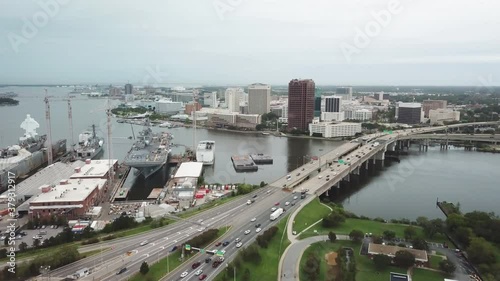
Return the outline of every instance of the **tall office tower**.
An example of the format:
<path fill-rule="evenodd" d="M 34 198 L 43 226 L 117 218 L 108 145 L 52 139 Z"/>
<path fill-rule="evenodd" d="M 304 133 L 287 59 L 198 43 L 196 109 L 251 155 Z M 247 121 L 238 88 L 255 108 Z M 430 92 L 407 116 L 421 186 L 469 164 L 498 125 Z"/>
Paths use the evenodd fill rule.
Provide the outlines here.
<path fill-rule="evenodd" d="M 396 105 L 396 115 L 397 121 L 398 123 L 409 124 L 417 124 L 421 122 L 424 116 L 424 113 L 422 109 L 422 105 L 419 103 L 408 103 L 398 102 Z"/>
<path fill-rule="evenodd" d="M 309 123 L 311 123 L 314 117 L 315 87 L 315 82 L 311 79 L 300 80 L 294 79 L 289 82 L 288 93 L 288 129 L 291 130 L 296 129 L 307 132 Z"/>
<path fill-rule="evenodd" d="M 248 86 L 248 108 L 249 114 L 257 114 L 261 115 L 270 112 L 271 90 L 271 86 L 264 84 L 256 83 Z"/>
<path fill-rule="evenodd" d="M 226 100 L 225 102 L 230 112 L 240 112 L 240 96 L 243 92 L 244 91 L 240 88 L 227 88 L 225 94 Z"/>
<path fill-rule="evenodd" d="M 337 87 L 336 92 L 337 95 L 341 95 L 345 100 L 352 100 L 352 87 Z"/>
<path fill-rule="evenodd" d="M 131 95 L 133 92 L 133 86 L 130 84 L 126 84 L 125 87 L 125 95 Z"/>
<path fill-rule="evenodd" d="M 343 121 L 344 119 L 344 113 L 341 108 L 342 108 L 342 98 L 344 97 L 338 96 L 322 96 L 321 103 L 321 113 L 320 117 L 321 121 Z"/>

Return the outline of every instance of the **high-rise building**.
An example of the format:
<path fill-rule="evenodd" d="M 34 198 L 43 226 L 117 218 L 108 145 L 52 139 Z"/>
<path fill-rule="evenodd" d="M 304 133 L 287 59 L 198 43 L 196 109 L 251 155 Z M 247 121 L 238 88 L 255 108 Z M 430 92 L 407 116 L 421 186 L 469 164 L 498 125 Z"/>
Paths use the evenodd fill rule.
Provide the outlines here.
<path fill-rule="evenodd" d="M 422 105 L 419 103 L 407 103 L 400 102 L 396 103 L 396 115 L 397 121 L 398 123 L 407 124 L 417 124 L 421 122 L 424 116 L 424 113 L 422 109 Z"/>
<path fill-rule="evenodd" d="M 337 87 L 336 89 L 336 93 L 337 95 L 341 95 L 345 100 L 352 100 L 352 87 Z"/>
<path fill-rule="evenodd" d="M 288 129 L 291 130 L 295 129 L 307 132 L 309 123 L 311 123 L 314 117 L 314 110 L 315 84 L 312 79 L 301 80 L 295 79 L 289 82 L 288 93 Z"/>
<path fill-rule="evenodd" d="M 339 112 L 341 111 L 342 101 L 342 97 L 340 96 L 322 96 L 321 107 L 321 111 L 324 112 Z"/>
<path fill-rule="evenodd" d="M 204 106 L 208 106 L 213 108 L 217 108 L 218 106 L 217 96 L 217 92 L 213 91 L 215 92 L 205 92 L 203 95 L 203 104 Z"/>
<path fill-rule="evenodd" d="M 271 86 L 264 84 L 257 83 L 249 85 L 248 90 L 248 109 L 250 114 L 259 114 L 261 115 L 270 112 L 271 90 Z"/>
<path fill-rule="evenodd" d="M 240 88 L 228 88 L 225 93 L 226 101 L 225 100 L 227 107 L 228 108 L 230 112 L 240 112 L 240 96 L 243 92 L 244 91 Z"/>
<path fill-rule="evenodd" d="M 125 87 L 125 95 L 131 95 L 133 92 L 133 88 L 132 84 L 126 84 Z"/>
<path fill-rule="evenodd" d="M 445 100 L 424 100 L 422 105 L 425 117 L 429 117 L 429 112 L 430 110 L 445 109 L 447 106 L 447 101 Z"/>

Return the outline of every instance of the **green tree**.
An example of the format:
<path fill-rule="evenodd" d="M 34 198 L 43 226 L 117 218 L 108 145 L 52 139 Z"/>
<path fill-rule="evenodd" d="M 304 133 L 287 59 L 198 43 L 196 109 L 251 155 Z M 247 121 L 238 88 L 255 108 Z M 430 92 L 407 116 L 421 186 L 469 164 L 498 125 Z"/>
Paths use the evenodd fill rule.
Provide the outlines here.
<path fill-rule="evenodd" d="M 463 216 L 459 214 L 453 213 L 454 214 L 450 214 L 446 219 L 446 226 L 448 231 L 450 232 L 454 232 L 457 228 L 464 227 L 467 225 L 466 220 Z"/>
<path fill-rule="evenodd" d="M 415 261 L 415 256 L 411 253 L 405 250 L 401 250 L 397 252 L 396 253 L 394 259 L 394 263 L 398 266 L 403 268 L 407 268 L 414 265 Z"/>
<path fill-rule="evenodd" d="M 364 233 L 360 230 L 352 230 L 349 234 L 350 239 L 356 242 L 360 242 L 363 238 L 364 237 Z"/>
<path fill-rule="evenodd" d="M 249 281 L 251 276 L 251 274 L 248 268 L 246 268 L 242 277 L 242 280 L 245 281 Z"/>
<path fill-rule="evenodd" d="M 260 187 L 263 187 L 267 184 L 263 181 L 260 182 Z"/>
<path fill-rule="evenodd" d="M 429 221 L 427 217 L 421 216 L 416 219 L 417 225 L 418 225 L 422 227 L 428 223 Z"/>
<path fill-rule="evenodd" d="M 467 253 L 469 258 L 473 263 L 478 264 L 483 264 L 490 265 L 495 263 L 496 259 L 495 254 L 493 250 L 493 246 L 483 238 L 472 238 L 469 246 L 467 249 Z"/>
<path fill-rule="evenodd" d="M 390 264 L 391 262 L 391 258 L 388 256 L 380 254 L 373 256 L 373 260 L 375 267 L 378 271 L 382 271 L 386 269 Z"/>
<path fill-rule="evenodd" d="M 429 247 L 427 243 L 424 238 L 419 237 L 417 237 L 413 239 L 412 244 L 413 248 L 416 249 L 428 251 L 429 249 Z"/>
<path fill-rule="evenodd" d="M 404 235 L 405 239 L 412 239 L 417 233 L 416 228 L 412 226 L 409 226 L 404 229 Z"/>
<path fill-rule="evenodd" d="M 26 250 L 27 250 L 28 246 L 25 242 L 23 242 L 19 244 L 19 251 L 22 252 Z"/>
<path fill-rule="evenodd" d="M 451 275 L 455 272 L 456 268 L 455 264 L 450 261 L 446 259 L 439 262 L 439 269 L 446 273 L 446 274 Z"/>
<path fill-rule="evenodd" d="M 149 266 L 147 262 L 145 260 L 141 265 L 140 269 L 140 273 L 144 275 L 148 273 L 149 271 Z"/>
<path fill-rule="evenodd" d="M 458 227 L 454 232 L 453 234 L 454 236 L 463 246 L 468 247 L 470 244 L 472 237 L 474 237 L 474 233 L 473 232 L 470 228 L 466 227 Z"/>
<path fill-rule="evenodd" d="M 314 254 L 310 253 L 303 268 L 303 270 L 306 274 L 308 276 L 307 280 L 315 281 L 318 278 L 320 269 L 320 261 L 318 257 Z"/>
<path fill-rule="evenodd" d="M 393 231 L 387 230 L 383 232 L 383 235 L 384 239 L 388 240 L 392 240 L 396 237 L 396 233 Z"/>
<path fill-rule="evenodd" d="M 337 238 L 335 233 L 331 231 L 330 231 L 328 235 L 330 242 L 334 243 L 335 242 Z"/>
<path fill-rule="evenodd" d="M 437 234 L 440 233 L 444 233 L 444 224 L 443 220 L 439 219 L 433 219 L 423 226 L 423 230 L 427 237 L 432 238 Z"/>

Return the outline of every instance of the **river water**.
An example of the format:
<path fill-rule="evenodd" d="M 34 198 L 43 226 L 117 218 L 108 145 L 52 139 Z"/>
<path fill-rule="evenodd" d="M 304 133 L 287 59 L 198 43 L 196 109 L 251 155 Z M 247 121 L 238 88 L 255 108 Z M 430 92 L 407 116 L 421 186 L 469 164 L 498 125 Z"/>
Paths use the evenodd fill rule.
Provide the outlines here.
<path fill-rule="evenodd" d="M 425 152 L 410 150 L 410 156 L 401 156 L 401 163 L 389 163 L 381 170 L 373 174 L 357 185 L 337 191 L 335 197 L 348 209 L 358 214 L 373 217 L 414 219 L 419 216 L 443 217 L 435 206 L 436 199 L 454 202 L 460 201 L 463 210 L 468 211 L 477 209 L 500 214 L 500 204 L 498 204 L 500 185 L 498 174 L 500 170 L 500 155 L 468 151 L 458 148 L 440 152 L 439 147 Z M 271 182 L 299 166 L 310 156 L 318 156 L 341 144 L 333 141 L 293 138 L 289 138 L 198 129 L 196 133 L 196 141 L 213 139 L 216 143 L 216 152 L 215 165 L 205 169 L 204 176 L 207 181 L 213 183 L 237 183 L 242 182 L 258 184 L 262 181 Z M 12 91 L 19 94 L 19 106 L 0 107 L 0 146 L 3 147 L 17 143 L 18 139 L 24 132 L 19 126 L 28 113 L 40 124 L 39 135 L 46 132 L 44 98 L 44 89 L 40 87 L 8 87 L 0 88 L 0 92 Z M 72 101 L 73 121 L 73 134 L 76 141 L 80 132 L 89 129 L 90 125 L 96 124 L 98 133 L 107 139 L 106 99 L 94 99 L 79 95 Z M 48 88 L 49 95 L 53 96 L 51 106 L 52 133 L 53 139 L 67 138 L 70 144 L 70 135 L 66 101 L 60 100 L 67 95 L 70 88 Z M 271 155 L 274 159 L 274 165 L 261 165 L 256 173 L 235 173 L 230 158 L 233 154 L 263 153 Z M 121 161 L 134 142 L 127 138 L 132 135 L 131 124 L 118 123 L 113 119 L 112 126 L 112 156 Z M 153 187 L 161 187 L 170 171 L 166 167 L 163 174 L 159 173 L 148 180 L 141 178 L 136 179 L 130 199 L 145 197 Z M 174 136 L 173 143 L 189 146 L 193 146 L 193 129 L 189 128 L 160 129 L 154 126 L 153 131 L 169 130 Z M 173 149 L 173 154 L 183 152 L 183 147 Z M 134 125 L 133 129 L 136 134 L 143 128 Z M 103 158 L 109 158 L 106 143 Z"/>

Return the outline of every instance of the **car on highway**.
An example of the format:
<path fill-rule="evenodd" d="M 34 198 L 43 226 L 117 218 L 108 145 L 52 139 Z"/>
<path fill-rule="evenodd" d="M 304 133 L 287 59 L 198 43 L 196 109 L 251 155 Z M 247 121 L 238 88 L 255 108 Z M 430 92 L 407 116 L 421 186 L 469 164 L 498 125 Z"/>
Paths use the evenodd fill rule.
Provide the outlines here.
<path fill-rule="evenodd" d="M 203 272 L 201 269 L 195 272 L 196 277 L 197 276 L 201 275 Z"/>
<path fill-rule="evenodd" d="M 255 216 L 254 218 L 251 219 L 251 222 L 257 221 L 256 220 Z"/>
<path fill-rule="evenodd" d="M 204 275 L 199 276 L 198 280 L 202 280 L 206 279 L 207 275 L 206 274 L 202 274 Z"/>
<path fill-rule="evenodd" d="M 187 271 L 183 272 L 180 276 L 182 278 L 186 277 L 188 274 L 188 272 Z"/>
<path fill-rule="evenodd" d="M 272 208 L 271 209 L 272 212 L 276 211 L 277 208 L 274 207 Z"/>
<path fill-rule="evenodd" d="M 217 268 L 221 263 L 221 262 L 217 260 L 213 262 L 212 266 L 213 268 Z"/>
<path fill-rule="evenodd" d="M 247 230 L 243 233 L 246 235 L 247 235 L 252 231 L 248 230 Z"/>
<path fill-rule="evenodd" d="M 261 230 L 261 228 L 257 228 L 256 231 L 256 233 L 259 233 Z"/>
<path fill-rule="evenodd" d="M 322 179 L 322 176 L 320 175 L 319 174 L 318 179 Z"/>
<path fill-rule="evenodd" d="M 222 244 L 224 247 L 230 244 L 230 242 L 229 241 L 226 241 Z"/>
<path fill-rule="evenodd" d="M 252 196 L 252 198 L 256 198 L 257 196 L 257 194 L 256 194 Z"/>
<path fill-rule="evenodd" d="M 280 202 L 277 202 L 273 205 L 278 206 L 280 205 Z"/>
<path fill-rule="evenodd" d="M 291 203 L 287 201 L 285 204 L 285 206 L 287 206 Z"/>
<path fill-rule="evenodd" d="M 218 247 L 222 245 L 222 242 L 219 242 L 214 245 L 217 247 Z"/>
<path fill-rule="evenodd" d="M 177 250 L 178 246 L 174 246 L 171 250 L 171 252 L 173 252 Z"/>
<path fill-rule="evenodd" d="M 124 267 L 120 269 L 116 274 L 117 275 L 119 275 L 125 272 L 127 269 L 128 268 Z"/>
<path fill-rule="evenodd" d="M 209 263 L 211 260 L 211 258 L 206 258 L 205 261 L 205 263 Z"/>
<path fill-rule="evenodd" d="M 240 248 L 242 245 L 242 244 L 240 241 L 237 245 L 236 243 L 236 248 Z"/>
<path fill-rule="evenodd" d="M 142 241 L 140 244 L 140 246 L 143 246 L 149 244 L 148 240 L 144 240 L 146 241 Z"/>
<path fill-rule="evenodd" d="M 297 173 L 296 176 L 300 176 L 300 173 Z"/>
<path fill-rule="evenodd" d="M 260 224 L 256 224 L 255 227 L 258 228 L 262 225 L 259 223 Z"/>
<path fill-rule="evenodd" d="M 295 196 L 294 195 L 293 200 L 297 200 L 298 198 L 299 197 Z"/>
<path fill-rule="evenodd" d="M 291 206 L 294 206 L 295 204 L 295 202 L 293 202 L 292 201 Z"/>
<path fill-rule="evenodd" d="M 201 262 L 196 262 L 192 264 L 192 269 L 194 269 L 200 266 L 201 264 Z"/>
<path fill-rule="evenodd" d="M 241 239 L 240 238 L 236 238 L 235 241 L 237 243 L 241 241 Z"/>

